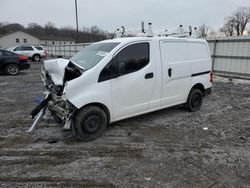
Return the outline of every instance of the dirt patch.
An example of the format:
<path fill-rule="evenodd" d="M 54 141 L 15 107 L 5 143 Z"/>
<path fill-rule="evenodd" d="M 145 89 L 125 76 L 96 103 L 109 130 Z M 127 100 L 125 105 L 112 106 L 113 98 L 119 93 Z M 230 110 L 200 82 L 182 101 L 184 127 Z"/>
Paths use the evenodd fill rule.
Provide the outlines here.
<path fill-rule="evenodd" d="M 0 118 L 0 187 L 97 187 L 250 187 L 250 81 L 232 80 L 216 77 L 212 94 L 205 99 L 201 111 L 194 113 L 187 112 L 180 107 L 176 107 L 155 112 L 115 123 L 109 126 L 102 137 L 92 142 L 85 143 L 70 137 L 58 127 L 52 119 L 44 121 L 34 134 L 28 134 L 27 131 L 32 122 L 29 115 L 35 104 L 34 97 L 42 94 L 42 84 L 40 76 L 41 63 L 31 62 L 31 70 L 25 71 L 16 77 L 0 75 Z"/>

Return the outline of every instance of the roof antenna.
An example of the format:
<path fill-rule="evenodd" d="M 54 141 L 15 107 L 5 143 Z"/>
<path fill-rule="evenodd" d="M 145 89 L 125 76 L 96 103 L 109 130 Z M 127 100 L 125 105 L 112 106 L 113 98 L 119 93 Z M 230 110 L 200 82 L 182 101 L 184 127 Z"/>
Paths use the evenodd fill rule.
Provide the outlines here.
<path fill-rule="evenodd" d="M 200 37 L 200 33 L 197 29 L 197 27 L 194 27 L 194 30 L 191 36 L 191 37 L 195 38 L 199 38 Z"/>
<path fill-rule="evenodd" d="M 189 26 L 189 36 L 193 35 L 192 34 L 192 26 Z"/>
<path fill-rule="evenodd" d="M 164 34 L 166 36 L 168 36 L 168 29 L 165 29 Z"/>
<path fill-rule="evenodd" d="M 144 22 L 141 22 L 141 32 L 144 33 L 145 33 Z"/>
<path fill-rule="evenodd" d="M 123 36 L 125 32 L 125 27 L 123 26 L 121 26 L 122 30 L 121 35 Z"/>
<path fill-rule="evenodd" d="M 153 37 L 152 24 L 153 23 L 148 23 L 147 37 Z"/>
<path fill-rule="evenodd" d="M 120 37 L 118 36 L 118 32 L 120 32 L 120 29 L 116 29 L 113 34 L 111 39 L 112 39 Z"/>

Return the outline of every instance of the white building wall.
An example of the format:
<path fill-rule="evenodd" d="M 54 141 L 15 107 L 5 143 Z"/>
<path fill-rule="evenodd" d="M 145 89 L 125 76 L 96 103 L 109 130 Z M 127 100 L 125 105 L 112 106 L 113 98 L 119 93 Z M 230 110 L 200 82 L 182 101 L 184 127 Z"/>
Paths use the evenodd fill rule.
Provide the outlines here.
<path fill-rule="evenodd" d="M 33 36 L 23 32 L 19 31 L 12 33 L 4 36 L 0 38 L 0 48 L 8 48 L 13 47 L 19 45 L 26 45 L 24 44 L 31 45 L 36 45 L 40 44 L 40 40 L 38 38 L 34 37 Z M 25 40 L 26 38 L 26 42 Z M 19 43 L 18 41 L 19 39 Z"/>

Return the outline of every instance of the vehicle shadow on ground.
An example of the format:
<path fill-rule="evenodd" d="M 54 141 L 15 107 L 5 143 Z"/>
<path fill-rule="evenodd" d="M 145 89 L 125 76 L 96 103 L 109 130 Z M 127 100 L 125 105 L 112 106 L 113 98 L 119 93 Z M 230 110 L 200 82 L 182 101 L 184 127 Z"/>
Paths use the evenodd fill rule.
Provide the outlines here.
<path fill-rule="evenodd" d="M 178 105 L 176 106 L 167 108 L 141 115 L 122 120 L 109 124 L 104 132 L 104 134 L 99 138 L 97 138 L 97 142 L 104 139 L 104 140 L 111 135 L 113 135 L 114 131 L 115 130 L 119 132 L 128 132 L 128 136 L 130 136 L 129 134 L 131 130 L 143 128 L 150 126 L 149 122 L 155 121 L 159 121 L 160 122 L 168 116 L 172 116 L 174 114 L 177 116 L 181 116 L 181 114 L 185 113 L 189 113 L 184 109 L 183 105 Z M 61 141 L 68 145 L 72 145 L 83 142 L 74 135 L 71 130 L 63 130 L 63 126 L 61 126 L 61 133 L 59 137 L 53 139 L 53 137 L 45 141 L 47 142 L 56 143 Z M 52 116 L 49 121 L 51 124 L 55 124 L 55 121 Z M 153 126 L 157 126 L 159 125 L 155 125 Z M 94 142 L 96 141 L 92 141 L 90 142 Z M 45 123 L 47 122 L 46 120 Z"/>
<path fill-rule="evenodd" d="M 184 107 L 184 105 L 177 105 L 172 107 L 166 108 L 152 112 L 147 113 L 142 115 L 140 115 L 126 119 L 115 122 L 108 125 L 108 127 L 113 127 L 118 126 L 125 123 L 125 124 L 129 122 L 141 122 L 145 121 L 146 122 L 151 119 L 152 120 L 156 120 L 162 118 L 163 114 L 165 116 L 169 114 L 177 114 L 181 115 L 184 111 L 184 113 L 187 112 Z M 131 126 L 133 126 L 132 124 Z"/>

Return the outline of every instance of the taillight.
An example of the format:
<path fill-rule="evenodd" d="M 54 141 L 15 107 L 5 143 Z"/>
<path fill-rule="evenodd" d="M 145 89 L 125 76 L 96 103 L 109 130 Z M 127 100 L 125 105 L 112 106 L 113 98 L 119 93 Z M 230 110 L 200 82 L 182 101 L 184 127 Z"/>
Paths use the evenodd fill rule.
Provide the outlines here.
<path fill-rule="evenodd" d="M 19 59 L 22 60 L 27 60 L 28 58 L 28 56 L 19 56 Z"/>
<path fill-rule="evenodd" d="M 213 82 L 214 80 L 214 75 L 212 70 L 210 73 L 210 82 Z"/>

